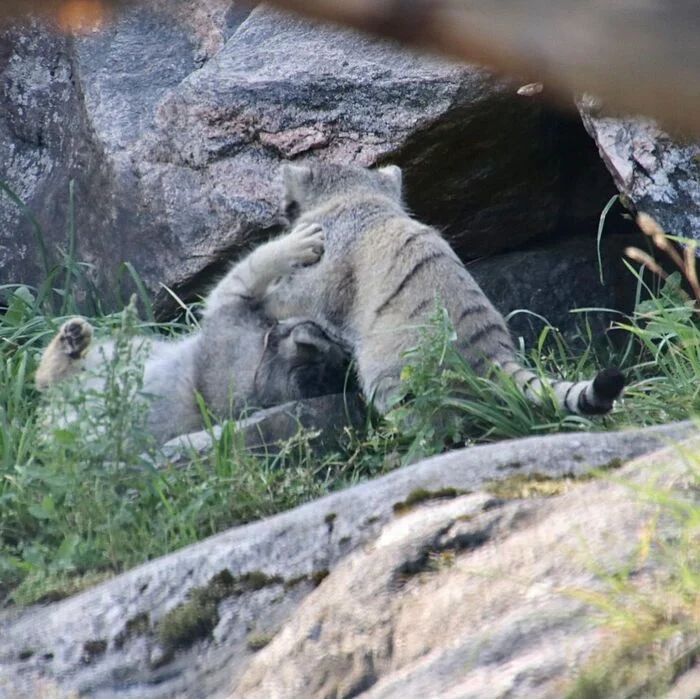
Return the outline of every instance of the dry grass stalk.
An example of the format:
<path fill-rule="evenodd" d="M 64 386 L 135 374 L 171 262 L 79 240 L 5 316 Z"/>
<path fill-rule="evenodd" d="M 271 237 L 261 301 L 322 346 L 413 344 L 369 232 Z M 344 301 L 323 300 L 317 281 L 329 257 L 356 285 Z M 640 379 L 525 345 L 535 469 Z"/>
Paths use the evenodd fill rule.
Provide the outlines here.
<path fill-rule="evenodd" d="M 698 279 L 696 254 L 698 242 L 691 240 L 684 242 L 683 255 L 679 253 L 677 248 L 656 221 L 646 213 L 639 213 L 636 219 L 638 225 L 645 235 L 649 237 L 656 248 L 668 255 L 681 272 L 688 282 L 695 298 L 696 307 L 700 308 L 700 283 Z M 627 247 L 624 252 L 628 258 L 643 265 L 662 279 L 666 279 L 669 275 L 649 254 L 635 247 Z"/>
<path fill-rule="evenodd" d="M 665 279 L 668 277 L 668 273 L 647 253 L 635 247 L 626 247 L 623 253 L 630 259 L 643 265 L 659 277 Z"/>

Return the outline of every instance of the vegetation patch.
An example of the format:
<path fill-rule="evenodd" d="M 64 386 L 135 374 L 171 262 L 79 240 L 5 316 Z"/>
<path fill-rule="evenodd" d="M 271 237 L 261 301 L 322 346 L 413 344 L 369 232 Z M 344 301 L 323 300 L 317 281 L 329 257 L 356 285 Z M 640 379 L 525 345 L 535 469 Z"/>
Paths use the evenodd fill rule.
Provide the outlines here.
<path fill-rule="evenodd" d="M 695 558 L 683 572 L 687 577 L 683 581 L 675 575 L 663 581 L 657 581 L 653 589 L 639 590 L 633 579 L 624 574 L 607 579 L 608 589 L 601 593 L 574 593 L 600 610 L 602 624 L 610 629 L 608 640 L 582 668 L 563 696 L 567 699 L 606 699 L 610 697 L 662 697 L 667 695 L 674 681 L 684 672 L 695 666 L 700 658 L 700 616 L 697 605 L 697 586 L 700 581 L 700 569 Z"/>
<path fill-rule="evenodd" d="M 114 642 L 117 648 L 123 647 L 124 643 L 132 637 L 145 635 L 149 631 L 150 625 L 150 620 L 147 612 L 143 612 L 128 620 L 123 630 L 115 637 Z"/>
<path fill-rule="evenodd" d="M 67 576 L 58 574 L 48 575 L 41 573 L 30 574 L 12 592 L 11 599 L 18 604 L 49 603 L 61 600 L 93 587 L 114 577 L 114 571 L 95 571 L 73 576 Z"/>
<path fill-rule="evenodd" d="M 601 575 L 602 590 L 568 590 L 569 594 L 587 603 L 594 610 L 592 615 L 608 633 L 601 635 L 607 640 L 582 668 L 564 696 L 568 699 L 601 699 L 609 697 L 667 697 L 674 681 L 700 660 L 700 607 L 698 603 L 700 586 L 700 454 L 679 448 L 678 458 L 682 458 L 686 469 L 682 484 L 674 489 L 627 484 L 644 503 L 656 505 L 656 511 L 640 530 L 636 554 L 617 571 Z M 617 480 L 618 484 L 625 485 L 625 481 Z"/>
<path fill-rule="evenodd" d="M 192 588 L 188 593 L 187 601 L 177 606 L 161 619 L 156 628 L 159 641 L 166 651 L 186 648 L 198 641 L 210 636 L 219 621 L 218 607 L 220 602 L 229 597 L 241 595 L 249 591 L 256 591 L 270 585 L 283 584 L 283 579 L 278 576 L 269 576 L 259 571 L 249 572 L 235 578 L 228 570 L 224 569 L 214 576 L 206 586 Z"/>
<path fill-rule="evenodd" d="M 162 646 L 167 650 L 183 649 L 189 647 L 198 641 L 209 637 L 219 621 L 218 610 L 218 599 L 210 597 L 203 593 L 198 594 L 195 592 L 187 603 L 180 605 L 167 614 L 159 623 L 157 627 L 158 638 Z"/>
<path fill-rule="evenodd" d="M 318 587 L 322 582 L 329 574 L 329 569 L 320 569 L 313 572 L 310 577 L 310 580 L 314 587 Z"/>
<path fill-rule="evenodd" d="M 583 482 L 591 480 L 594 476 L 590 473 L 579 476 L 567 475 L 560 478 L 554 478 L 538 473 L 530 474 L 518 474 L 499 481 L 494 481 L 485 486 L 485 490 L 496 497 L 505 500 L 520 499 L 540 497 L 554 497 L 570 491 L 577 485 Z"/>
<path fill-rule="evenodd" d="M 565 699 L 608 699 L 612 697 L 664 697 L 672 681 L 677 674 L 672 663 L 659 665 L 658 660 L 660 647 L 653 648 L 645 643 L 638 645 L 625 643 L 612 647 L 607 647 L 604 654 L 599 653 L 577 679 L 574 685 L 565 695 Z"/>
<path fill-rule="evenodd" d="M 466 491 L 451 487 L 447 487 L 432 491 L 422 488 L 418 488 L 410 492 L 404 501 L 398 502 L 393 505 L 393 510 L 396 515 L 400 515 L 405 514 L 413 509 L 418 505 L 430 501 L 452 499 L 467 493 Z"/>
<path fill-rule="evenodd" d="M 567 474 L 560 477 L 554 477 L 539 473 L 517 474 L 501 480 L 492 481 L 484 487 L 485 491 L 503 500 L 522 499 L 537 497 L 554 497 L 568 492 L 581 483 L 588 482 L 596 478 L 601 472 L 620 469 L 624 463 L 619 457 L 615 457 L 586 473 L 578 474 Z"/>
<path fill-rule="evenodd" d="M 503 500 L 518 500 L 528 498 L 546 498 L 567 493 L 578 485 L 592 480 L 598 477 L 601 472 L 615 470 L 623 467 L 624 462 L 619 457 L 615 457 L 588 472 L 576 475 L 571 473 L 555 478 L 542 473 L 520 473 L 501 480 L 492 481 L 483 487 L 485 491 Z"/>
<path fill-rule="evenodd" d="M 254 652 L 260 650 L 266 646 L 272 641 L 276 634 L 276 632 L 255 632 L 250 634 L 249 634 L 246 640 L 246 644 L 249 649 Z"/>

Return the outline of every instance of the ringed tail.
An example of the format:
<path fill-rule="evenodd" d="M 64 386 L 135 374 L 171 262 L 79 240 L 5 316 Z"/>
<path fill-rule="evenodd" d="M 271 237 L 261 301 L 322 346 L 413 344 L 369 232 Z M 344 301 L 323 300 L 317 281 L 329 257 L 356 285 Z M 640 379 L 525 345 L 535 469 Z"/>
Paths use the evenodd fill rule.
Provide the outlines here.
<path fill-rule="evenodd" d="M 625 376 L 618 368 L 604 369 L 591 380 L 572 382 L 560 380 L 542 379 L 513 360 L 500 364 L 500 368 L 515 381 L 516 385 L 521 389 L 527 399 L 536 404 L 541 404 L 544 396 L 551 392 L 561 409 L 570 413 L 584 416 L 601 415 L 608 413 L 612 408 L 615 400 L 621 396 L 625 383 Z"/>

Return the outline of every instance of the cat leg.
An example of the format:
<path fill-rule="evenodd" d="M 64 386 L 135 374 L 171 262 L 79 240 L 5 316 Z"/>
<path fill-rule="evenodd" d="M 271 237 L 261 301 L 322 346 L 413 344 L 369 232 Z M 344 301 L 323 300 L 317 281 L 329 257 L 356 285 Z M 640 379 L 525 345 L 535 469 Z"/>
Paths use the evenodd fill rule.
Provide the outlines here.
<path fill-rule="evenodd" d="M 315 223 L 304 223 L 295 227 L 287 234 L 259 246 L 234 266 L 214 288 L 207 299 L 204 312 L 205 318 L 210 317 L 223 307 L 243 301 L 250 302 L 261 300 L 271 283 L 280 277 L 289 274 L 297 267 L 317 263 L 323 252 L 324 236 L 322 227 Z"/>

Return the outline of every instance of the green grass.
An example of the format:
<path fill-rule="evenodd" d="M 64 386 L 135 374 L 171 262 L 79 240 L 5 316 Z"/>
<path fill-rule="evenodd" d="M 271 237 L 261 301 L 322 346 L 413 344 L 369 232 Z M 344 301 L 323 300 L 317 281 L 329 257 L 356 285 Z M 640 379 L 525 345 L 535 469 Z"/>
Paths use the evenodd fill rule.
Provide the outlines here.
<path fill-rule="evenodd" d="M 64 396 L 59 385 L 59 406 L 69 398 L 81 417 L 70 429 L 50 430 L 50 439 L 41 438 L 46 399 L 35 392 L 32 381 L 41 350 L 66 316 L 45 314 L 40 297 L 27 287 L 1 287 L 7 310 L 0 318 L 0 589 L 14 601 L 27 602 L 57 594 L 58 589 L 95 574 L 116 573 L 230 527 L 276 513 L 421 457 L 453 446 L 566 429 L 602 429 L 629 422 L 649 422 L 656 418 L 639 419 L 647 402 L 656 412 L 656 400 L 644 391 L 646 363 L 639 363 L 639 386 L 618 412 L 602 422 L 562 415 L 552 405 L 535 408 L 504 377 L 489 380 L 476 376 L 450 348 L 450 326 L 440 312 L 420 347 L 414 349 L 404 385 L 415 397 L 361 435 L 348 431 L 343 437 L 344 449 L 320 459 L 314 454 L 312 433 L 301 433 L 274 456 L 263 457 L 247 454 L 233 424 L 228 423 L 208 458 L 194 457 L 189 465 L 154 469 L 147 437 L 142 431 L 144 406 L 137 399 L 140 373 L 125 344 L 112 369 L 102 412 L 94 410 L 95 395 Z M 593 353 L 570 362 L 563 343 L 549 334 L 534 351 L 533 362 L 575 379 L 594 370 Z M 190 331 L 187 326 L 141 322 L 131 313 L 102 315 L 91 319 L 98 332 L 126 336 L 130 333 L 180 333 Z M 677 411 L 687 410 L 695 403 L 685 388 L 686 404 L 679 395 Z M 75 307 L 61 299 L 62 308 L 70 315 Z M 679 362 L 670 356 L 669 367 Z"/>
<path fill-rule="evenodd" d="M 227 423 L 208 457 L 192 456 L 190 463 L 154 468 L 152 445 L 142 427 L 144 403 L 138 400 L 141 374 L 125 342 L 107 371 L 108 379 L 104 394 L 72 392 L 70 385 L 58 386 L 50 397 L 40 396 L 33 386 L 33 377 L 42 349 L 66 317 L 45 315 L 34 292 L 26 287 L 0 286 L 0 298 L 8 308 L 0 318 L 0 595 L 19 604 L 56 598 L 235 525 L 274 514 L 386 470 L 383 456 L 393 448 L 392 440 L 377 433 L 365 438 L 349 432 L 344 436 L 345 450 L 319 461 L 313 452 L 313 432 L 301 432 L 270 457 L 247 454 L 234 423 Z M 126 339 L 131 333 L 147 334 L 158 331 L 167 335 L 186 332 L 191 328 L 173 323 L 138 322 L 131 307 L 121 314 L 109 314 L 91 318 L 98 332 Z M 68 401 L 80 419 L 61 429 L 45 428 L 47 409 L 62 410 Z"/>
<path fill-rule="evenodd" d="M 697 382 L 690 379 L 700 368 L 700 336 L 692 307 L 673 278 L 658 297 L 640 304 L 638 316 L 625 324 L 630 344 L 620 352 L 632 379 L 627 398 L 610 417 L 595 421 L 561 414 L 553 404 L 534 407 L 505 376 L 485 378 L 475 375 L 451 347 L 452 330 L 443 312 L 436 313 L 420 344 L 408 354 L 411 364 L 404 377 L 406 400 L 365 434 L 345 433 L 343 449 L 320 460 L 312 450 L 313 434 L 303 432 L 276 455 L 263 458 L 246 453 L 234 425 L 228 423 L 208 458 L 194 457 L 189 465 L 154 469 L 146 434 L 140 433 L 144 408 L 138 409 L 139 375 L 130 356 L 120 356 L 105 402 L 109 409 L 97 414 L 90 395 L 72 396 L 73 407 L 82 417 L 73 428 L 52 431 L 50 439 L 42 439 L 41 399 L 31 383 L 41 350 L 66 316 L 44 313 L 46 299 L 24 286 L 0 287 L 8 310 L 0 318 L 0 589 L 19 603 L 57 594 L 56 590 L 87 575 L 116 573 L 237 524 L 268 516 L 426 455 L 461 445 L 564 430 L 599 429 L 680 419 L 698 411 Z M 600 368 L 592 350 L 572 359 L 561 338 L 549 328 L 527 358 L 533 368 L 571 379 L 587 377 Z M 131 314 L 125 323 L 125 314 L 103 314 L 91 319 L 99 333 L 183 333 L 191 327 L 140 321 Z M 60 296 L 61 308 L 70 316 L 75 305 Z"/>
<path fill-rule="evenodd" d="M 487 376 L 479 376 L 454 348 L 454 331 L 444 310 L 439 308 L 434 314 L 428 327 L 423 330 L 420 343 L 407 353 L 410 364 L 404 368 L 402 379 L 402 393 L 399 404 L 387 417 L 387 421 L 407 444 L 404 463 L 432 454 L 446 448 L 569 430 L 606 429 L 626 421 L 626 412 L 621 409 L 617 416 L 594 420 L 562 413 L 552 400 L 545 400 L 543 405 L 536 406 L 529 402 L 511 379 L 499 371 Z M 590 378 L 600 369 L 591 350 L 576 358 L 570 355 L 563 340 L 552 327 L 547 327 L 541 334 L 537 345 L 524 361 L 538 373 L 570 380 Z"/>
<path fill-rule="evenodd" d="M 80 418 L 72 427 L 48 431 L 42 421 L 48 403 L 33 388 L 33 377 L 41 351 L 66 317 L 76 313 L 78 295 L 91 311 L 91 320 L 98 333 L 128 337 L 130 333 L 176 335 L 191 331 L 197 325 L 196 314 L 182 303 L 183 322 L 155 323 L 146 290 L 131 266 L 123 265 L 122 273 L 138 291 L 145 321 L 138 320 L 132 308 L 123 313 L 105 313 L 86 266 L 75 263 L 74 233 L 69 225 L 67 251 L 53 268 L 43 248 L 47 279 L 38 290 L 19 285 L 0 286 L 0 303 L 7 309 L 0 317 L 0 598 L 19 604 L 59 598 L 127 569 L 235 525 L 265 517 L 445 449 L 515 437 L 569 430 L 613 429 L 629 425 L 647 425 L 683 419 L 700 413 L 700 327 L 695 303 L 683 289 L 680 275 L 671 275 L 660 289 L 648 287 L 641 272 L 636 272 L 639 294 L 634 317 L 620 319 L 617 348 L 596 346 L 584 318 L 580 327 L 590 349 L 573 357 L 555 329 L 547 328 L 523 360 L 537 372 L 573 380 L 588 378 L 610 363 L 620 365 L 628 375 L 626 395 L 609 417 L 593 420 L 562 414 L 553 403 L 532 406 L 506 376 L 478 377 L 452 348 L 453 332 L 445 313 L 438 309 L 419 343 L 410 353 L 403 379 L 403 399 L 384 420 L 374 420 L 361 435 L 347 429 L 338 452 L 319 458 L 313 450 L 314 433 L 303 431 L 272 456 L 254 456 L 246 451 L 234 423 L 227 423 L 207 457 L 192 455 L 190 463 L 154 468 L 153 447 L 143 429 L 143 405 L 139 402 L 140 374 L 125 342 L 111 369 L 112 380 L 103 396 L 55 394 L 59 405 L 69 399 Z M 593 665 L 581 678 L 582 696 L 606 696 L 606 689 L 632 680 L 614 670 L 625 662 L 639 665 L 642 685 L 673 674 L 663 662 L 659 667 L 647 641 L 668 629 L 657 616 L 642 617 L 620 646 L 618 663 Z M 676 559 L 688 561 L 676 569 L 684 600 L 700 590 L 700 569 L 687 541 L 695 541 L 700 506 L 695 498 L 680 523 L 686 543 L 675 550 Z M 627 597 L 614 588 L 607 594 L 608 610 L 625 612 Z M 103 412 L 95 411 L 95 401 L 102 401 Z M 689 610 L 683 618 L 699 620 Z"/>

